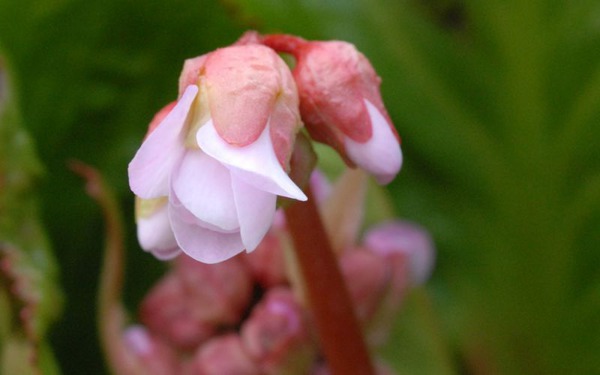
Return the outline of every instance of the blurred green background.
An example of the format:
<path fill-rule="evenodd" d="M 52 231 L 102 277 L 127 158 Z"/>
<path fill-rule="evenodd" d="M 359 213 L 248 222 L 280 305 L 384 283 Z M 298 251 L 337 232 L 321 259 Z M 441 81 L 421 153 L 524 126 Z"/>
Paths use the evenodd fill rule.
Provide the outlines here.
<path fill-rule="evenodd" d="M 131 0 L 0 0 L 0 231 L 0 247 L 15 247 L 41 301 L 33 331 L 42 343 L 45 373 L 106 374 L 95 329 L 95 298 L 103 241 L 103 222 L 99 209 L 85 194 L 80 179 L 66 168 L 67 159 L 78 159 L 98 167 L 117 193 L 128 222 L 128 265 L 126 299 L 131 310 L 165 267 L 137 246 L 126 169 L 154 113 L 177 95 L 177 80 L 183 60 L 232 43 L 246 29 L 297 34 L 309 39 L 339 39 L 353 42 L 370 59 L 383 80 L 382 93 L 388 109 L 402 137 L 405 162 L 402 173 L 388 188 L 398 215 L 421 223 L 433 233 L 438 249 L 437 267 L 429 284 L 410 297 L 394 329 L 393 340 L 383 353 L 399 374 L 600 374 L 600 1 L 445 0 L 210 0 L 139 1 Z M 11 322 L 15 302 L 0 288 L 0 350 L 6 353 L 10 342 L 26 342 L 29 336 Z M 60 369 L 54 368 L 47 346 L 51 347 Z"/>

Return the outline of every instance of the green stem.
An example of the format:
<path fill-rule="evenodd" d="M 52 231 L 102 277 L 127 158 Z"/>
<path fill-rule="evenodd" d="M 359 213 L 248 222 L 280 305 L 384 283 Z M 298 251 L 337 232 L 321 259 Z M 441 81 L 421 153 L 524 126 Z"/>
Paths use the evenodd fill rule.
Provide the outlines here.
<path fill-rule="evenodd" d="M 313 198 L 309 188 L 307 194 L 308 198 L 307 202 L 298 202 L 293 204 L 286 209 L 287 224 L 292 235 L 293 242 L 308 301 L 316 323 L 321 346 L 332 374 L 337 375 L 370 375 L 375 373 L 368 349 L 365 343 L 350 297 L 343 279 Z"/>

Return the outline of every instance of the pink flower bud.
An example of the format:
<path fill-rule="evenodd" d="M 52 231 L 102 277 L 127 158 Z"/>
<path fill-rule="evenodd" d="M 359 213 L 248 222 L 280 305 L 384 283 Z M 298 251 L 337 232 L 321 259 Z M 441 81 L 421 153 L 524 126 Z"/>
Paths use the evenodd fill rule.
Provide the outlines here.
<path fill-rule="evenodd" d="M 154 333 L 175 347 L 182 349 L 192 349 L 210 337 L 215 331 L 215 326 L 200 318 L 202 306 L 198 306 L 191 303 L 181 280 L 177 275 L 171 273 L 165 277 L 155 286 L 144 300 L 140 309 L 140 320 Z"/>
<path fill-rule="evenodd" d="M 254 278 L 262 287 L 267 288 L 283 284 L 287 282 L 286 268 L 281 234 L 281 230 L 272 228 L 267 234 L 254 252 L 247 254 L 244 258 Z"/>
<path fill-rule="evenodd" d="M 248 272 L 241 261 L 237 258 L 215 265 L 208 265 L 197 262 L 186 256 L 181 256 L 177 261 L 175 268 L 155 286 L 143 302 L 140 311 L 140 317 L 143 323 L 153 332 L 165 338 L 169 342 L 182 349 L 189 349 L 195 347 L 214 334 L 219 327 L 226 326 L 233 326 L 238 322 L 250 301 L 253 285 Z"/>
<path fill-rule="evenodd" d="M 202 345 L 191 360 L 185 367 L 183 373 L 185 375 L 260 375 L 262 374 L 243 346 L 240 337 L 235 334 L 230 334 L 214 338 Z"/>
<path fill-rule="evenodd" d="M 430 238 L 425 230 L 413 224 L 406 222 L 396 221 L 382 224 L 368 231 L 364 240 L 364 246 L 370 251 L 382 258 L 389 267 L 389 275 L 388 288 L 381 301 L 379 309 L 371 321 L 368 328 L 368 338 L 371 344 L 376 345 L 384 343 L 389 335 L 389 327 L 399 310 L 403 299 L 410 286 L 422 284 L 427 280 L 433 266 L 434 249 Z"/>
<path fill-rule="evenodd" d="M 386 111 L 379 90 L 380 80 L 370 63 L 352 44 L 336 41 L 328 42 L 308 42 L 300 43 L 291 51 L 297 59 L 294 73 L 300 96 L 300 109 L 303 120 L 312 137 L 335 148 L 350 165 L 357 165 L 375 176 L 380 184 L 389 183 L 400 170 L 402 159 L 398 136 Z"/>
<path fill-rule="evenodd" d="M 140 237 L 144 248 L 163 258 L 172 257 L 176 251 L 162 246 L 171 239 L 164 232 L 172 231 L 177 247 L 193 258 L 206 263 L 221 262 L 245 250 L 249 252 L 257 247 L 272 223 L 278 195 L 303 201 L 307 198 L 286 173 L 296 134 L 301 124 L 299 115 L 297 90 L 291 73 L 281 58 L 269 47 L 253 44 L 223 48 L 186 62 L 180 78 L 180 97 L 167 114 L 159 113 L 151 126 L 151 131 L 129 165 L 129 180 L 132 191 L 143 200 L 167 199 L 167 207 L 155 216 L 157 223 L 141 222 L 148 227 Z M 163 234 L 155 238 L 147 234 L 155 228 Z"/>
<path fill-rule="evenodd" d="M 382 255 L 390 259 L 396 257 L 406 258 L 409 266 L 410 277 L 413 284 L 418 285 L 423 284 L 429 277 L 433 269 L 435 258 L 435 251 L 432 239 L 426 230 L 416 224 L 404 221 L 395 221 L 381 224 L 365 233 L 364 245 L 374 252 Z"/>
<path fill-rule="evenodd" d="M 127 328 L 123 334 L 123 338 L 127 347 L 132 353 L 135 359 L 135 364 L 131 364 L 122 369 L 124 373 L 130 374 L 134 373 L 140 375 L 144 374 L 151 375 L 176 375 L 180 372 L 178 360 L 176 355 L 172 349 L 151 334 L 147 329 L 142 326 L 132 326 Z"/>
<path fill-rule="evenodd" d="M 187 256 L 178 258 L 175 271 L 182 281 L 190 302 L 198 306 L 199 311 L 197 315 L 202 320 L 219 325 L 232 325 L 237 323 L 248 306 L 252 297 L 253 283 L 249 270 L 240 258 L 236 257 L 215 265 L 209 265 L 197 262 Z"/>
<path fill-rule="evenodd" d="M 295 374 L 302 375 L 307 373 L 315 358 L 316 352 L 315 346 L 311 339 L 311 334 L 303 310 L 294 298 L 292 292 L 286 288 L 275 288 L 269 290 L 260 304 L 255 307 L 251 315 L 241 328 L 241 334 L 242 340 L 249 354 L 259 365 L 262 374 L 270 375 L 283 374 Z"/>
<path fill-rule="evenodd" d="M 390 272 L 389 266 L 382 257 L 362 249 L 346 251 L 340 259 L 340 266 L 343 274 L 358 317 L 366 326 L 370 319 L 374 316 L 381 303 L 386 293 L 389 286 Z"/>

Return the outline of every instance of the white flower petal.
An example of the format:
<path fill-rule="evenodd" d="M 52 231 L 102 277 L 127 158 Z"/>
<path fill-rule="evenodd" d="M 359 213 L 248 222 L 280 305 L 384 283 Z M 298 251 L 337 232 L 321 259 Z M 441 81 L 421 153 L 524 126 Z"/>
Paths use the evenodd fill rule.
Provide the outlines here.
<path fill-rule="evenodd" d="M 350 159 L 360 167 L 376 177 L 378 183 L 383 184 L 390 183 L 400 170 L 402 163 L 402 155 L 400 146 L 387 121 L 379 111 L 372 103 L 365 99 L 365 103 L 370 117 L 373 131 L 371 139 L 364 143 L 355 142 L 347 136 L 344 141 L 346 153 Z"/>
<path fill-rule="evenodd" d="M 182 130 L 192 103 L 198 92 L 198 87 L 190 84 L 183 95 L 171 112 L 165 118 L 147 137 L 130 163 L 128 168 L 130 189 L 138 196 L 145 199 L 155 198 L 168 195 L 169 187 L 169 177 L 173 168 L 185 151 Z"/>
<path fill-rule="evenodd" d="M 194 216 L 181 205 L 173 204 L 169 201 L 169 216 L 175 237 L 182 251 L 194 259 L 201 262 L 211 264 L 220 262 L 230 258 L 243 251 L 244 247 L 239 232 L 229 233 L 224 233 L 204 228 L 194 220 Z"/>
<path fill-rule="evenodd" d="M 179 202 L 197 218 L 206 223 L 226 231 L 237 229 L 239 225 L 231 184 L 230 171 L 220 163 L 200 150 L 188 150 L 183 157 L 180 165 L 172 176 L 171 182 L 173 191 L 176 195 Z"/>
<path fill-rule="evenodd" d="M 232 178 L 232 185 L 239 219 L 241 238 L 248 252 L 253 251 L 260 243 L 273 222 L 276 205 L 276 195 L 260 190 L 240 179 Z"/>
<path fill-rule="evenodd" d="M 244 147 L 237 147 L 229 144 L 220 137 L 214 127 L 212 119 L 200 128 L 197 134 L 197 142 L 202 150 L 228 167 L 234 175 L 258 189 L 274 194 L 300 200 L 308 199 L 283 170 L 274 152 L 269 132 L 268 124 L 256 141 Z"/>
<path fill-rule="evenodd" d="M 180 255 L 182 251 L 181 250 L 177 244 L 172 248 L 159 249 L 155 249 L 151 251 L 152 255 L 159 260 L 163 261 L 167 261 L 173 259 L 179 255 Z"/>
<path fill-rule="evenodd" d="M 152 252 L 158 259 L 165 260 L 171 259 L 178 255 L 180 251 L 172 231 L 168 216 L 167 203 L 160 207 L 151 215 L 147 217 L 137 219 L 137 234 L 140 245 L 145 251 Z"/>

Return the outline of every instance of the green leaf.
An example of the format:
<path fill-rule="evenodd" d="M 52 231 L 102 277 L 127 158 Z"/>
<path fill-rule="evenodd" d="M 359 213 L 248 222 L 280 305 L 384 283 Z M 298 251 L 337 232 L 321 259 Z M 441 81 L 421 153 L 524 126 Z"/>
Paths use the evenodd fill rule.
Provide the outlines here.
<path fill-rule="evenodd" d="M 61 296 L 57 283 L 57 268 L 39 218 L 35 188 L 35 183 L 42 170 L 27 132 L 23 129 L 14 95 L 11 89 L 6 61 L 0 56 L 0 270 L 0 300 L 1 310 L 0 357 L 2 373 L 24 374 L 35 373 L 53 374 L 58 373 L 55 363 L 47 347 L 48 329 L 58 316 L 61 310 Z"/>

